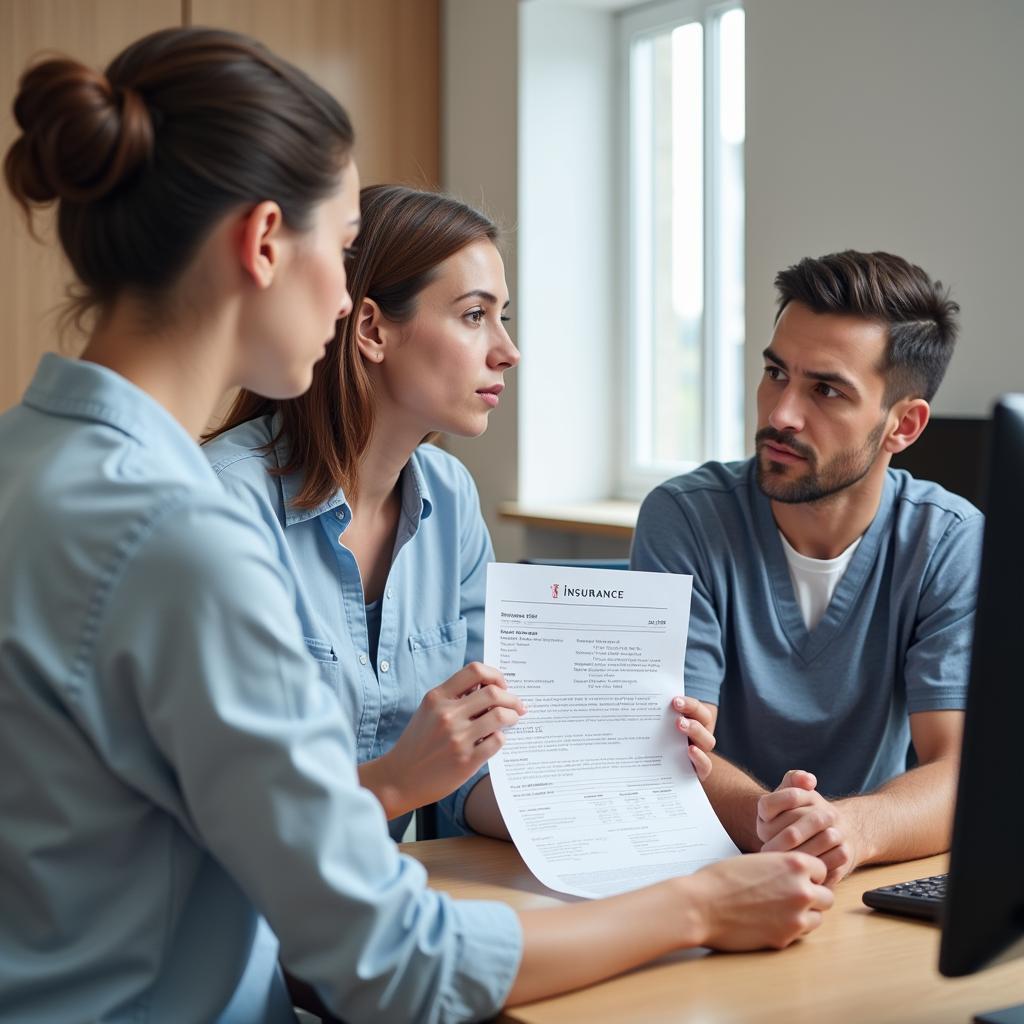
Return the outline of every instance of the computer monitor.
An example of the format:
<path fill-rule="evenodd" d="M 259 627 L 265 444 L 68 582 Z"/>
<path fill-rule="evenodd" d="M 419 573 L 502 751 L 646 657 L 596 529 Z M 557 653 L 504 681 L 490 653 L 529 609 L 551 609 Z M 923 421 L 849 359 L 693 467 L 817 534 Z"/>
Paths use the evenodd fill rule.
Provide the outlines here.
<path fill-rule="evenodd" d="M 963 744 L 938 969 L 945 976 L 961 976 L 1024 952 L 1024 645 L 1024 395 L 1010 395 L 998 402 L 994 410 L 988 473 L 988 497 Z M 992 1015 L 975 1018 L 981 1021 L 1024 1021 L 1024 1005 Z"/>

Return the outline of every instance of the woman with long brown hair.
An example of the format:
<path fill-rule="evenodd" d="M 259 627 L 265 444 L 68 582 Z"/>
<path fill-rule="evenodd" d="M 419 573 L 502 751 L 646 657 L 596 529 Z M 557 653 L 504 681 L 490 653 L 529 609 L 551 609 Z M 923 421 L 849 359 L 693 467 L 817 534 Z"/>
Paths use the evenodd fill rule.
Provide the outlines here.
<path fill-rule="evenodd" d="M 502 836 L 504 830 L 487 780 L 478 787 L 485 761 L 502 743 L 501 727 L 513 724 L 523 709 L 496 671 L 482 665 L 485 567 L 494 557 L 472 478 L 456 459 L 423 439 L 438 430 L 470 437 L 483 432 L 519 355 L 505 328 L 508 295 L 494 223 L 450 196 L 396 186 L 372 186 L 361 193 L 362 226 L 359 244 L 347 262 L 354 311 L 340 326 L 306 394 L 275 402 L 247 392 L 239 395 L 225 423 L 204 449 L 222 481 L 268 526 L 294 575 L 297 608 L 308 647 L 329 686 L 339 696 L 356 733 L 361 781 L 381 800 L 396 839 L 401 837 L 413 809 L 438 800 L 443 835 L 472 829 Z"/>

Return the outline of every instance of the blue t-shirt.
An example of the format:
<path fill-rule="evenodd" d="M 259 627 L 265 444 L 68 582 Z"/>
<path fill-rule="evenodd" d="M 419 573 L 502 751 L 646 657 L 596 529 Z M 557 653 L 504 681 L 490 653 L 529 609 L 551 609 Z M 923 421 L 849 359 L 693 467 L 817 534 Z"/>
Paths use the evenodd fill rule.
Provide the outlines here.
<path fill-rule="evenodd" d="M 0 902 L 0 1018 L 27 1022 L 120 1021 L 274 1024 L 295 1021 L 277 959 L 315 987 L 334 1015 L 349 1021 L 450 1021 L 488 1018 L 501 1007 L 517 971 L 521 942 L 518 918 L 504 903 L 456 902 L 426 887 L 425 870 L 389 841 L 380 804 L 357 783 L 354 734 L 336 699 L 321 684 L 300 632 L 290 580 L 260 527 L 223 490 L 193 440 L 162 406 L 122 377 L 98 365 L 46 355 L 22 403 L 0 418 Z"/>
<path fill-rule="evenodd" d="M 808 632 L 796 597 L 770 502 L 756 484 L 754 461 L 728 464 L 710 463 L 658 486 L 642 503 L 630 564 L 639 570 L 693 573 L 694 582 L 684 676 L 686 693 L 718 706 L 717 750 L 772 788 L 789 768 L 813 771 L 825 796 L 840 796 L 871 791 L 904 770 L 909 744 L 908 713 L 965 707 L 983 523 L 983 515 L 966 500 L 899 470 L 888 470 L 879 507 L 817 627 Z"/>
<path fill-rule="evenodd" d="M 378 609 L 366 605 L 358 564 L 342 540 L 353 514 L 344 494 L 340 489 L 314 509 L 296 509 L 293 502 L 302 485 L 301 474 L 270 475 L 288 457 L 285 439 L 267 448 L 279 431 L 280 419 L 267 416 L 244 423 L 211 441 L 203 449 L 224 486 L 242 502 L 255 521 L 263 524 L 293 580 L 297 611 L 309 651 L 318 662 L 324 681 L 339 698 L 355 733 L 359 763 L 378 757 L 392 748 L 427 693 L 473 660 L 482 660 L 486 565 L 494 556 L 474 482 L 465 467 L 454 457 L 431 444 L 418 447 L 400 475 L 401 511 L 388 579 Z M 465 833 L 464 803 L 468 794 L 487 767 L 439 803 L 439 830 L 442 835 Z M 391 822 L 392 836 L 400 838 L 409 816 Z"/>

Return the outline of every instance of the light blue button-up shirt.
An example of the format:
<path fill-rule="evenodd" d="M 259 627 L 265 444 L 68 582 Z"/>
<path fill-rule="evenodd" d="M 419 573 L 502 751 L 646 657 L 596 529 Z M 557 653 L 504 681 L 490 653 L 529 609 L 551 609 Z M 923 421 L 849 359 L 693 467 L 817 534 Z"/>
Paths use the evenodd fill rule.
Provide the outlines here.
<path fill-rule="evenodd" d="M 291 580 L 259 525 L 224 492 L 201 452 L 171 416 L 143 392 L 104 367 L 46 355 L 22 404 L 0 418 L 0 962 L 0 1019 L 5 1021 L 204 1022 L 259 1024 L 293 1020 L 276 959 L 313 984 L 332 1011 L 348 1021 L 449 1021 L 486 1019 L 502 1004 L 517 969 L 522 937 L 515 914 L 505 904 L 455 901 L 425 888 L 424 870 L 390 842 L 379 803 L 357 784 L 353 731 L 337 699 L 322 685 L 302 638 Z"/>
<path fill-rule="evenodd" d="M 473 478 L 458 460 L 433 445 L 421 445 L 413 454 L 400 477 L 401 511 L 389 574 L 379 609 L 379 642 L 374 665 L 360 573 L 354 557 L 342 541 L 353 514 L 343 492 L 338 491 L 313 509 L 296 509 L 293 502 L 302 485 L 301 474 L 271 475 L 288 458 L 285 440 L 275 442 L 280 420 L 267 416 L 242 424 L 205 445 L 203 449 L 227 490 L 237 497 L 268 530 L 282 560 L 293 576 L 297 612 L 307 645 L 330 689 L 338 695 L 355 732 L 359 763 L 378 757 L 394 746 L 428 690 L 446 680 L 470 661 L 482 659 L 486 565 L 494 558 Z M 439 826 L 443 835 L 465 831 L 464 802 L 481 772 L 440 803 Z M 408 818 L 392 821 L 392 835 L 399 837 Z"/>

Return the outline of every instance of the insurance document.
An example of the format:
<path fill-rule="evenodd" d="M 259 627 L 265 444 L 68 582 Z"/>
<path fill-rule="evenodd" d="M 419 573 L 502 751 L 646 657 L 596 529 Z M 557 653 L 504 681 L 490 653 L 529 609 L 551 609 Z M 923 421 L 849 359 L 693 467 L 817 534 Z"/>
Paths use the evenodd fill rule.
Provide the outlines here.
<path fill-rule="evenodd" d="M 501 669 L 511 690 L 523 700 L 528 713 L 505 734 L 505 746 L 490 762 L 491 779 L 501 812 L 519 852 L 535 877 L 551 889 L 591 899 L 622 892 L 685 873 L 738 852 L 712 809 L 688 757 L 685 736 L 677 730 L 671 699 L 683 692 L 682 671 L 693 577 L 670 574 L 497 563 L 488 565 L 484 661 Z"/>

